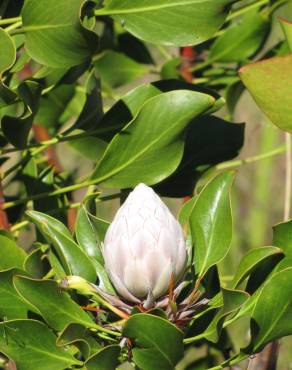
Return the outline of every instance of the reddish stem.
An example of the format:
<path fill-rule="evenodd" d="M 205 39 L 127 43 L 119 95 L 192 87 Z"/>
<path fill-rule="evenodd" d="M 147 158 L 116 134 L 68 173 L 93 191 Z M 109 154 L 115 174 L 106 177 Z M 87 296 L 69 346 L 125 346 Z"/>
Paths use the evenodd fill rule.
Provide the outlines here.
<path fill-rule="evenodd" d="M 45 151 L 46 154 L 48 158 L 47 162 L 52 166 L 53 166 L 56 173 L 61 173 L 63 170 L 62 166 L 59 161 L 56 154 L 55 150 L 53 146 L 49 146 Z M 51 139 L 51 137 L 48 132 L 47 128 L 40 125 L 34 124 L 33 126 L 33 130 L 35 137 L 38 142 L 46 141 Z"/>
<path fill-rule="evenodd" d="M 5 199 L 2 185 L 2 181 L 0 179 L 0 229 L 2 229 L 9 230 L 10 226 L 7 214 L 5 210 L 3 208 L 3 204 L 5 203 Z"/>
<path fill-rule="evenodd" d="M 197 55 L 196 56 L 196 51 L 191 47 L 182 47 L 181 50 L 182 64 L 181 62 L 180 72 L 183 78 L 188 82 L 192 82 L 193 80 L 193 75 L 190 69 L 193 65 Z"/>

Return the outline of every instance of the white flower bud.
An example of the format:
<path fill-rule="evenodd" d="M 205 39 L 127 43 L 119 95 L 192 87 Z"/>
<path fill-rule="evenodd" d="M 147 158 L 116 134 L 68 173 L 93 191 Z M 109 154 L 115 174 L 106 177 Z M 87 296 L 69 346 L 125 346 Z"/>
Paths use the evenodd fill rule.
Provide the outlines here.
<path fill-rule="evenodd" d="M 138 303 L 150 296 L 157 299 L 167 292 L 172 275 L 175 283 L 181 278 L 185 268 L 187 256 L 185 242 L 182 228 L 166 206 L 151 188 L 141 183 L 132 191 L 123 205 L 118 211 L 106 234 L 103 251 L 106 269 L 113 284 L 120 295 L 127 300 Z"/>

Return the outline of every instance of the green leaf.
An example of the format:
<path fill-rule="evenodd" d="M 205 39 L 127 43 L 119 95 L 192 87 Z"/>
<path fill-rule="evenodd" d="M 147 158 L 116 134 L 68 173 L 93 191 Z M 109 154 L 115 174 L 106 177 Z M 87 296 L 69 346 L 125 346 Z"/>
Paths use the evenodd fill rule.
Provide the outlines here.
<path fill-rule="evenodd" d="M 103 265 L 104 261 L 101 251 L 101 243 L 103 240 L 103 238 L 101 239 L 98 232 L 98 228 L 103 227 L 103 221 L 99 219 L 90 213 L 86 207 L 86 204 L 83 203 L 79 209 L 76 222 L 76 228 L 75 230 L 78 243 L 87 254 L 87 255 L 91 257 Z"/>
<path fill-rule="evenodd" d="M 16 51 L 14 43 L 12 39 L 7 32 L 4 31 L 4 29 L 0 28 L 0 48 L 1 52 L 0 67 L 0 77 L 3 72 L 10 68 L 14 64 L 16 57 Z"/>
<path fill-rule="evenodd" d="M 292 53 L 292 22 L 289 22 L 288 20 L 281 18 L 280 17 L 280 22 L 287 40 L 287 41 L 289 45 L 290 50 Z"/>
<path fill-rule="evenodd" d="M 14 281 L 15 287 L 20 295 L 28 302 L 35 307 L 48 324 L 51 327 L 57 331 L 62 331 L 68 325 L 72 323 L 78 323 L 87 328 L 96 328 L 96 325 L 89 315 L 78 306 L 78 304 L 73 301 L 68 294 L 60 290 L 57 283 L 55 281 L 47 280 L 36 280 L 22 276 L 15 276 Z"/>
<path fill-rule="evenodd" d="M 213 166 L 224 161 L 230 160 L 238 155 L 240 148 L 243 146 L 245 125 L 232 123 L 212 115 L 204 115 L 192 120 L 187 130 L 185 138 L 185 145 L 183 157 L 178 167 L 174 173 L 163 181 L 155 186 L 155 190 L 161 195 L 171 197 L 177 197 L 192 196 L 196 184 L 202 175 Z"/>
<path fill-rule="evenodd" d="M 91 357 L 87 360 L 85 364 L 85 368 L 88 370 L 111 370 L 116 369 L 119 364 L 119 359 L 118 359 L 120 352 L 121 349 L 119 345 L 112 345 L 105 347 L 96 354 Z"/>
<path fill-rule="evenodd" d="M 194 244 L 195 256 L 195 265 L 196 273 L 201 277 L 207 272 L 209 268 L 221 261 L 227 254 L 230 246 L 232 235 L 232 221 L 230 201 L 230 188 L 234 179 L 234 172 L 227 172 L 219 175 L 212 179 L 199 194 L 190 218 L 190 224 L 192 239 Z"/>
<path fill-rule="evenodd" d="M 86 100 L 82 110 L 78 118 L 73 127 L 81 129 L 86 130 L 94 129 L 97 125 L 101 119 L 103 115 L 103 110 L 101 92 L 100 83 L 95 76 L 94 69 L 92 69 L 85 83 L 86 96 Z"/>
<path fill-rule="evenodd" d="M 0 323 L 0 352 L 4 354 L 13 360 L 19 370 L 33 370 L 37 369 L 48 370 L 61 370 L 69 368 L 73 365 L 82 365 L 82 362 L 73 357 L 68 350 L 56 346 L 56 340 L 57 338 L 49 328 L 39 321 L 31 320 L 15 320 Z"/>
<path fill-rule="evenodd" d="M 162 93 L 169 92 L 176 90 L 187 90 L 194 91 L 210 95 L 217 101 L 212 105 L 211 110 L 214 111 L 218 110 L 224 103 L 224 99 L 222 99 L 220 95 L 212 90 L 200 87 L 200 86 L 188 83 L 184 81 L 172 79 L 163 80 L 141 85 L 126 94 L 106 112 L 104 116 L 98 124 L 97 128 L 102 131 L 105 131 L 96 135 L 106 141 L 110 141 L 116 133 L 117 133 L 137 115 L 142 106 L 150 99 Z"/>
<path fill-rule="evenodd" d="M 118 34 L 118 49 L 132 59 L 139 63 L 146 64 L 155 64 L 155 63 L 146 45 L 138 39 L 129 33 L 128 32 L 124 32 L 120 34 Z"/>
<path fill-rule="evenodd" d="M 126 0 L 122 2 L 118 0 L 106 0 L 103 8 L 96 11 L 96 15 L 110 15 L 115 20 L 121 23 L 124 28 L 138 38 L 156 44 L 160 44 L 180 46 L 192 45 L 201 43 L 207 40 L 218 30 L 225 20 L 233 0 L 186 0 L 182 1 L 172 0 L 136 0 L 134 4 L 132 0 Z"/>
<path fill-rule="evenodd" d="M 4 270 L 12 268 L 18 268 L 22 269 L 26 255 L 25 251 L 21 248 L 17 246 L 16 242 L 14 240 L 3 235 L 0 235 L 0 270 Z"/>
<path fill-rule="evenodd" d="M 94 61 L 94 66 L 98 73 L 101 78 L 101 82 L 112 87 L 112 88 L 116 88 L 120 86 L 131 82 L 135 80 L 149 72 L 149 67 L 146 65 L 140 64 L 121 53 L 116 52 L 112 51 L 107 51 L 101 55 Z"/>
<path fill-rule="evenodd" d="M 100 138 L 92 136 L 89 136 L 89 137 L 71 140 L 66 143 L 73 149 L 88 159 L 96 163 L 100 160 L 106 149 L 107 143 L 100 139 Z M 78 132 L 74 132 L 74 134 L 78 134 Z"/>
<path fill-rule="evenodd" d="M 285 269 L 289 267 L 292 267 L 292 220 L 289 220 L 291 221 L 280 223 L 278 224 L 273 227 L 273 244 L 284 252 L 284 258 L 280 261 L 275 270 L 278 271 Z"/>
<path fill-rule="evenodd" d="M 175 366 L 181 358 L 183 354 L 183 333 L 176 327 L 168 321 L 160 317 L 147 314 L 135 314 L 127 320 L 123 329 L 123 335 L 124 335 L 134 340 L 135 346 L 132 351 L 135 364 L 143 370 L 154 370 L 152 369 L 169 370 L 174 369 Z"/>
<path fill-rule="evenodd" d="M 277 126 L 282 130 L 292 133 L 292 107 L 291 102 L 292 90 L 292 86 L 291 82 L 292 78 L 292 54 L 281 57 L 276 57 L 247 65 L 240 69 L 240 77 L 244 84 L 247 88 L 264 114 Z"/>
<path fill-rule="evenodd" d="M 251 250 L 248 252 L 246 254 L 241 260 L 235 276 L 234 277 L 232 283 L 232 287 L 236 288 L 242 281 L 264 261 L 268 258 L 277 255 L 281 254 L 284 252 L 279 248 L 271 246 L 266 246 L 268 247 L 264 247 Z"/>
<path fill-rule="evenodd" d="M 74 66 L 80 64 L 90 57 L 93 50 L 97 48 L 98 44 L 98 40 L 96 35 L 82 27 L 79 19 L 81 6 L 84 0 L 50 0 L 50 7 L 45 0 L 26 0 L 21 14 L 25 33 L 25 46 L 29 55 L 39 63 L 58 68 Z"/>
<path fill-rule="evenodd" d="M 78 348 L 85 358 L 86 359 L 100 351 L 101 346 L 98 342 L 96 337 L 94 337 L 88 329 L 82 325 L 78 324 L 70 324 L 59 336 L 57 340 L 57 346 L 67 346 L 72 344 L 78 347 Z"/>
<path fill-rule="evenodd" d="M 42 126 L 49 127 L 55 127 L 60 121 L 62 115 L 67 109 L 70 102 L 73 98 L 75 91 L 75 87 L 72 85 L 60 85 L 45 95 L 41 97 L 40 102 L 40 107 L 38 112 L 35 118 L 35 121 Z"/>
<path fill-rule="evenodd" d="M 223 326 L 225 320 L 228 315 L 233 314 L 246 302 L 249 297 L 249 295 L 245 292 L 237 290 L 226 289 L 222 289 L 223 301 L 223 306 L 215 316 L 206 330 L 200 336 L 214 343 L 218 342 Z"/>
<path fill-rule="evenodd" d="M 279 272 L 273 276 L 269 280 L 262 289 L 258 297 L 252 316 L 251 329 L 252 338 L 251 343 L 252 350 L 258 352 L 268 343 L 279 338 L 292 334 L 292 286 L 291 282 L 292 278 L 292 268 L 287 269 Z"/>
<path fill-rule="evenodd" d="M 30 211 L 26 213 L 35 223 L 39 230 L 44 236 L 54 247 L 62 263 L 65 270 L 68 275 L 77 275 L 82 277 L 91 282 L 95 282 L 96 278 L 96 273 L 94 265 L 90 258 L 85 253 L 73 240 L 69 231 L 61 222 L 48 215 L 35 211 Z"/>
<path fill-rule="evenodd" d="M 30 130 L 32 126 L 34 116 L 37 113 L 39 100 L 41 92 L 41 86 L 34 81 L 27 80 L 18 85 L 18 92 L 19 96 L 22 100 L 24 105 L 24 112 L 20 117 L 6 116 L 2 118 L 1 124 L 4 135 L 10 143 L 19 148 L 22 148 L 26 146 L 27 141 Z"/>
<path fill-rule="evenodd" d="M 1 320 L 19 319 L 26 318 L 28 310 L 34 311 L 34 309 L 28 304 L 22 298 L 17 292 L 13 284 L 13 275 L 19 271 L 10 270 L 8 271 L 1 271 L 0 274 L 0 316 Z"/>
<path fill-rule="evenodd" d="M 45 254 L 42 249 L 42 247 L 37 247 L 39 248 L 34 249 L 26 258 L 24 262 L 24 268 L 32 277 L 36 278 L 40 278 L 40 279 L 48 273 L 48 263 L 45 262 L 47 262 L 44 258 Z"/>
<path fill-rule="evenodd" d="M 269 32 L 270 26 L 269 20 L 265 13 L 252 10 L 246 14 L 240 21 L 227 28 L 223 35 L 217 38 L 210 48 L 209 60 L 213 62 L 215 61 L 226 62 L 237 62 L 244 61 L 256 52 Z"/>
<path fill-rule="evenodd" d="M 102 244 L 109 224 L 107 221 L 97 218 L 93 213 L 95 210 L 95 201 L 96 195 L 94 194 L 86 198 L 78 212 L 75 231 L 77 240 L 79 244 L 86 253 L 86 254 L 92 258 L 99 281 L 99 287 L 110 294 L 116 294 L 116 293 L 110 281 L 104 266 L 104 262 L 101 250 L 102 250 Z"/>
<path fill-rule="evenodd" d="M 112 140 L 99 164 L 92 174 L 91 178 L 103 183 L 106 187 L 118 187 L 123 188 L 132 187 L 141 182 L 148 184 L 155 184 L 171 174 L 177 167 L 183 155 L 184 143 L 182 138 L 184 131 L 191 119 L 201 114 L 208 109 L 214 104 L 214 99 L 210 96 L 192 91 L 180 90 L 161 94 L 149 100 L 145 103 L 136 117 L 119 133 Z"/>

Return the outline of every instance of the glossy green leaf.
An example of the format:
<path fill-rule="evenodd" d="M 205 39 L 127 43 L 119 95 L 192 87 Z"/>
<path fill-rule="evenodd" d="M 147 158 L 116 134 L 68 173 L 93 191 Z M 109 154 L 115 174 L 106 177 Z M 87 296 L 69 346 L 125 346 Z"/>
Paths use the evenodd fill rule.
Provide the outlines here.
<path fill-rule="evenodd" d="M 251 326 L 252 330 L 252 335 L 251 346 L 254 351 L 259 351 L 268 343 L 276 339 L 292 334 L 292 286 L 291 282 L 292 278 L 292 268 L 287 269 L 279 272 L 273 276 L 269 280 L 262 289 L 258 297 L 252 316 L 252 322 Z"/>
<path fill-rule="evenodd" d="M 183 333 L 176 327 L 168 321 L 157 316 L 146 314 L 135 314 L 127 320 L 123 329 L 123 334 L 133 340 L 135 345 L 132 351 L 135 364 L 143 370 L 151 370 L 158 368 L 161 370 L 172 370 L 183 355 Z"/>
<path fill-rule="evenodd" d="M 22 298 L 17 292 L 13 284 L 13 276 L 18 270 L 9 270 L 7 271 L 1 271 L 0 274 L 0 316 L 1 320 L 5 320 L 26 318 L 28 310 L 34 311 L 30 305 L 22 299 Z"/>
<path fill-rule="evenodd" d="M 270 28 L 270 23 L 266 13 L 255 11 L 254 10 L 245 14 L 243 18 L 225 31 L 222 36 L 218 37 L 212 45 L 210 49 L 209 59 L 214 62 L 216 61 L 225 62 L 235 62 L 244 61 L 258 50 L 268 33 Z"/>
<path fill-rule="evenodd" d="M 115 294 L 115 291 L 110 281 L 104 266 L 104 262 L 102 254 L 102 245 L 109 223 L 94 216 L 93 211 L 95 214 L 95 202 L 96 196 L 92 195 L 87 198 L 79 209 L 77 217 L 75 231 L 77 240 L 79 244 L 83 249 L 87 255 L 91 257 L 94 263 L 99 281 L 99 287 L 110 294 Z"/>
<path fill-rule="evenodd" d="M 18 370 L 33 370 L 37 369 L 48 370 L 61 370 L 66 369 L 74 365 L 82 365 L 82 362 L 74 358 L 72 354 L 64 348 L 56 346 L 56 340 L 57 338 L 53 332 L 44 324 L 38 321 L 32 320 L 14 320 L 0 323 L 0 351 L 14 361 Z"/>
<path fill-rule="evenodd" d="M 280 248 L 269 246 L 264 247 L 251 250 L 242 258 L 238 267 L 236 274 L 233 279 L 232 285 L 235 289 L 247 276 L 265 260 L 270 257 L 276 255 L 282 254 L 284 252 Z"/>
<path fill-rule="evenodd" d="M 21 14 L 26 37 L 25 46 L 27 51 L 30 56 L 38 62 L 55 68 L 70 67 L 80 64 L 90 57 L 92 50 L 98 48 L 98 41 L 96 35 L 82 27 L 79 19 L 81 6 L 84 0 L 50 0 L 50 7 L 45 0 L 26 0 Z"/>
<path fill-rule="evenodd" d="M 199 276 L 203 276 L 207 272 L 209 268 L 221 261 L 227 254 L 230 246 L 232 235 L 232 221 L 230 201 L 230 189 L 234 179 L 234 172 L 226 172 L 217 176 L 210 181 L 201 192 L 198 197 L 190 218 L 190 224 L 192 239 L 194 244 L 195 256 L 194 256 L 196 272 Z"/>
<path fill-rule="evenodd" d="M 4 270 L 12 268 L 18 268 L 22 269 L 26 255 L 25 251 L 22 248 L 18 247 L 18 246 L 14 240 L 3 235 L 0 235 L 0 270 Z"/>
<path fill-rule="evenodd" d="M 68 294 L 60 290 L 57 283 L 51 280 L 36 280 L 21 276 L 14 276 L 14 282 L 15 286 L 20 295 L 28 302 L 36 308 L 40 314 L 52 328 L 58 331 L 62 331 L 66 326 L 72 323 L 78 323 L 88 328 L 94 328 L 96 325 L 89 315 L 78 306 L 78 304 L 73 301 Z"/>
<path fill-rule="evenodd" d="M 123 188 L 132 187 L 141 182 L 148 184 L 153 184 L 162 180 L 173 172 L 177 167 L 183 155 L 184 143 L 182 139 L 184 131 L 191 119 L 201 114 L 208 109 L 214 104 L 214 99 L 208 95 L 190 91 L 182 90 L 178 90 L 172 92 L 161 94 L 147 101 L 138 114 L 121 132 L 117 134 L 111 142 L 99 164 L 92 174 L 91 178 L 103 183 L 106 187 L 118 187 Z"/>
<path fill-rule="evenodd" d="M 292 90 L 292 86 L 291 82 L 292 78 L 292 54 L 282 57 L 276 57 L 244 66 L 240 71 L 240 77 L 244 84 L 250 92 L 261 110 L 276 126 L 285 131 L 292 133 L 292 107 L 291 102 Z"/>
<path fill-rule="evenodd" d="M 0 77 L 3 72 L 10 68 L 14 64 L 16 57 L 16 51 L 14 43 L 12 39 L 7 32 L 5 32 L 1 27 L 0 30 L 0 48 L 1 52 L 0 65 Z"/>
<path fill-rule="evenodd" d="M 288 20 L 281 18 L 280 17 L 280 22 L 286 37 L 287 41 L 289 45 L 290 50 L 292 53 L 292 22 L 289 22 Z"/>
<path fill-rule="evenodd" d="M 104 223 L 95 216 L 91 214 L 84 203 L 83 203 L 78 211 L 75 231 L 77 240 L 79 244 L 87 254 L 89 256 L 96 260 L 101 264 L 104 263 L 101 250 L 101 242 L 104 241 L 100 237 L 99 229 L 104 227 Z"/>
<path fill-rule="evenodd" d="M 94 66 L 102 82 L 103 83 L 112 87 L 115 88 L 133 81 L 144 75 L 149 71 L 149 67 L 146 65 L 140 64 L 121 53 L 116 52 L 112 51 L 106 51 L 105 53 L 100 55 L 94 62 Z"/>
<path fill-rule="evenodd" d="M 82 277 L 91 282 L 95 282 L 96 278 L 96 273 L 94 265 L 90 258 L 85 253 L 74 241 L 68 229 L 59 221 L 50 216 L 44 214 L 36 211 L 30 211 L 26 213 L 35 223 L 39 230 L 44 236 L 54 247 L 62 263 L 65 270 L 68 275 L 77 275 Z"/>
<path fill-rule="evenodd" d="M 111 370 L 116 369 L 119 363 L 119 359 L 118 359 L 120 352 L 121 349 L 119 345 L 111 345 L 105 347 L 96 354 L 89 358 L 85 363 L 85 369 L 88 370 Z"/>
<path fill-rule="evenodd" d="M 113 16 L 114 20 L 119 21 L 124 28 L 135 36 L 146 41 L 156 44 L 174 45 L 179 46 L 199 44 L 208 39 L 218 30 L 224 21 L 228 13 L 232 0 L 186 0 L 182 1 L 172 0 L 138 0 L 134 3 L 130 0 L 126 0 L 121 3 L 119 0 L 105 0 L 104 7 L 95 12 L 98 15 L 108 15 Z"/>

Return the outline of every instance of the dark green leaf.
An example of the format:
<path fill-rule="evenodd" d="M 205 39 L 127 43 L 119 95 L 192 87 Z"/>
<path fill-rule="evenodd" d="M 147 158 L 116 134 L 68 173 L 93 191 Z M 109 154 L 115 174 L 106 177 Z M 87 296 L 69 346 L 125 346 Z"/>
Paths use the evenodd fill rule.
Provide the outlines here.
<path fill-rule="evenodd" d="M 73 98 L 75 91 L 74 85 L 60 85 L 45 95 L 41 97 L 40 102 L 40 107 L 38 112 L 35 118 L 35 122 L 36 122 L 42 126 L 49 127 L 55 127 L 61 122 L 61 118 L 62 114 L 66 111 L 70 102 Z"/>
<path fill-rule="evenodd" d="M 181 358 L 183 354 L 183 333 L 176 327 L 168 321 L 157 316 L 146 314 L 135 314 L 127 320 L 123 330 L 124 335 L 134 340 L 133 357 L 134 361 L 138 367 L 144 370 L 151 370 L 155 369 L 166 370 L 172 370 Z"/>
<path fill-rule="evenodd" d="M 199 276 L 203 276 L 207 272 L 209 268 L 222 260 L 228 252 L 230 246 L 232 235 L 232 221 L 230 201 L 230 189 L 234 179 L 234 172 L 227 172 L 219 175 L 212 179 L 200 193 L 194 206 L 190 219 L 191 234 L 194 245 L 195 255 L 195 265 L 196 271 Z"/>
<path fill-rule="evenodd" d="M 4 116 L 1 123 L 3 132 L 8 141 L 15 146 L 19 148 L 25 147 L 27 142 L 28 137 L 33 121 L 33 119 L 38 109 L 38 104 L 41 91 L 41 87 L 37 82 L 27 80 L 19 85 L 18 90 L 19 95 L 23 101 L 24 105 L 24 112 L 20 117 Z"/>
<path fill-rule="evenodd" d="M 119 358 L 120 350 L 120 346 L 118 345 L 113 345 L 105 347 L 96 354 L 91 357 L 87 360 L 85 364 L 85 368 L 88 370 L 111 370 L 116 369 L 119 363 L 118 356 Z"/>
<path fill-rule="evenodd" d="M 125 32 L 118 35 L 118 46 L 120 51 L 121 51 L 129 57 L 139 63 L 146 64 L 154 64 L 154 61 L 148 49 L 143 42 L 136 38 L 132 35 L 126 32 Z"/>
<path fill-rule="evenodd" d="M 86 359 L 101 350 L 101 346 L 98 342 L 96 337 L 92 336 L 90 332 L 87 328 L 82 325 L 78 324 L 70 324 L 60 335 L 58 338 L 57 343 L 58 346 L 67 346 L 71 344 L 76 345 L 85 358 Z"/>
<path fill-rule="evenodd" d="M 159 184 L 155 186 L 155 190 L 163 196 L 176 197 L 192 196 L 196 184 L 202 174 L 213 166 L 221 162 L 229 160 L 238 155 L 239 151 L 243 144 L 244 140 L 244 133 L 245 125 L 232 123 L 211 115 L 205 115 L 193 120 L 188 127 L 185 142 L 184 155 L 176 171 L 170 176 Z"/>
<path fill-rule="evenodd" d="M 78 118 L 73 127 L 85 130 L 93 129 L 96 127 L 103 115 L 103 110 L 100 83 L 96 78 L 93 70 L 89 75 L 85 84 L 86 94 L 86 100 L 83 108 Z"/>
<path fill-rule="evenodd" d="M 24 268 L 32 277 L 41 279 L 41 278 L 47 274 L 49 270 L 47 261 L 44 258 L 44 253 L 42 249 L 42 247 L 37 247 L 39 248 L 34 249 L 26 258 L 24 262 Z"/>

